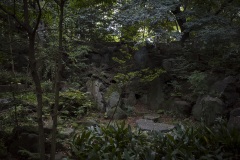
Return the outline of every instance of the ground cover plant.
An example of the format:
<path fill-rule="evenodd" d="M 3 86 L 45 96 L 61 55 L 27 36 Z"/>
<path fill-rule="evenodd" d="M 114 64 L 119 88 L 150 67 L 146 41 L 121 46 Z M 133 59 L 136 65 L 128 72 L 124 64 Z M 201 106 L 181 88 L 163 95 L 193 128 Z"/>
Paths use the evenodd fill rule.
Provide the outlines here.
<path fill-rule="evenodd" d="M 190 127 L 183 125 L 177 125 L 175 129 L 168 133 L 163 133 L 140 131 L 132 128 L 122 123 L 109 126 L 91 127 L 76 135 L 73 140 L 72 147 L 72 151 L 77 159 L 87 159 L 91 160 L 96 159 L 105 159 L 146 160 L 155 160 L 161 159 L 170 160 L 187 159 L 191 160 L 196 159 L 238 159 L 240 158 L 240 138 L 239 131 L 235 130 L 231 130 L 227 128 L 225 123 L 222 122 L 210 127 L 200 123 L 197 127 Z"/>

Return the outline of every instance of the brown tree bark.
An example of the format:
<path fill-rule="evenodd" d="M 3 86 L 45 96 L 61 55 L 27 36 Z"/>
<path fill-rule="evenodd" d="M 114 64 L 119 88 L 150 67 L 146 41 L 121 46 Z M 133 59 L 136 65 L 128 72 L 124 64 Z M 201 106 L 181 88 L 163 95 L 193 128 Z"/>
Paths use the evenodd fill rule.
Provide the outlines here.
<path fill-rule="evenodd" d="M 42 110 L 43 106 L 42 97 L 42 89 L 40 79 L 38 72 L 36 63 L 35 50 L 35 38 L 37 29 L 40 22 L 41 16 L 42 15 L 41 10 L 40 4 L 39 0 L 37 0 L 38 12 L 38 16 L 34 27 L 32 28 L 30 24 L 29 15 L 29 11 L 28 5 L 29 5 L 27 0 L 23 0 L 24 4 L 23 6 L 24 12 L 24 24 L 28 34 L 29 48 L 28 56 L 29 58 L 31 73 L 35 86 L 36 95 L 37 99 L 37 106 L 38 104 L 37 111 L 37 118 L 39 137 L 39 149 L 40 159 L 43 160 L 45 159 L 45 138 L 44 133 L 42 116 L 43 114 Z"/>
<path fill-rule="evenodd" d="M 43 160 L 45 159 L 45 144 L 44 146 L 45 140 L 43 126 L 42 116 L 43 114 L 42 110 L 43 106 L 42 97 L 42 91 L 40 79 L 37 68 L 36 64 L 35 49 L 35 38 L 37 29 L 41 18 L 42 12 L 39 0 L 36 0 L 37 7 L 33 9 L 35 9 L 38 11 L 37 18 L 33 26 L 31 26 L 29 12 L 29 1 L 27 0 L 23 0 L 23 21 L 22 19 L 17 17 L 15 14 L 16 1 L 14 0 L 13 8 L 13 12 L 12 12 L 5 7 L 0 2 L 0 10 L 1 10 L 7 14 L 7 15 L 12 17 L 18 24 L 22 26 L 27 33 L 28 37 L 28 55 L 31 71 L 32 78 L 35 85 L 35 89 L 37 100 L 37 118 L 39 134 L 39 149 L 40 159 Z"/>
<path fill-rule="evenodd" d="M 43 114 L 42 110 L 43 106 L 42 97 L 42 89 L 40 79 L 37 70 L 35 52 L 35 34 L 28 33 L 29 41 L 29 53 L 28 55 L 30 64 L 31 72 L 32 77 L 35 85 L 35 89 L 36 93 L 38 107 L 37 108 L 37 119 L 39 135 L 39 149 L 40 159 L 43 160 L 45 159 L 45 147 L 44 142 L 45 144 L 45 138 L 44 133 L 42 116 Z"/>
<path fill-rule="evenodd" d="M 51 153 L 50 158 L 51 160 L 55 160 L 56 147 L 56 143 L 57 127 L 58 123 L 57 119 L 58 115 L 59 101 L 60 83 L 61 79 L 62 63 L 63 42 L 63 30 L 64 10 L 64 6 L 65 0 L 61 0 L 59 1 L 55 0 L 55 1 L 60 8 L 59 23 L 59 48 L 57 57 L 56 62 L 56 68 L 55 87 L 55 101 L 52 118 L 53 120 L 52 136 L 51 143 Z"/>

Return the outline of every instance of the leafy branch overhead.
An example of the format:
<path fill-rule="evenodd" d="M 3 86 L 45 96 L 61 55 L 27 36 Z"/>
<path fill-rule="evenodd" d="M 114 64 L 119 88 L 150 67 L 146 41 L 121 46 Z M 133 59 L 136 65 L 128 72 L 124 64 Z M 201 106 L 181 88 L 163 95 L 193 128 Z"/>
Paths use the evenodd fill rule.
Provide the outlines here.
<path fill-rule="evenodd" d="M 118 0 L 71 0 L 70 2 L 70 6 L 74 8 L 83 8 L 95 6 L 99 4 L 109 5 L 114 3 Z"/>

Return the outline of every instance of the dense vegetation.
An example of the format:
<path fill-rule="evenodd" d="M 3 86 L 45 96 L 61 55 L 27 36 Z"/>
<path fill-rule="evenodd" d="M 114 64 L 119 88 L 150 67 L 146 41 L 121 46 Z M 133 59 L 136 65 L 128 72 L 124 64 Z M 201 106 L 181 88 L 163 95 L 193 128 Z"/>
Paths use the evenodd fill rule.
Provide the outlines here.
<path fill-rule="evenodd" d="M 231 129 L 224 123 L 213 124 L 208 115 L 209 109 L 200 115 L 201 124 L 197 121 L 192 127 L 192 121 L 187 125 L 176 125 L 175 129 L 166 133 L 155 133 L 142 131 L 124 124 L 109 125 L 114 115 L 107 115 L 110 105 L 115 103 L 115 96 L 122 100 L 117 101 L 113 114 L 117 111 L 118 106 L 126 111 L 126 115 L 135 115 L 133 101 L 143 103 L 145 95 L 158 78 L 163 79 L 162 86 L 159 90 L 166 92 L 165 100 L 161 107 L 153 108 L 160 113 L 168 113 L 163 109 L 170 108 L 171 101 L 184 99 L 192 106 L 197 103 L 203 98 L 217 102 L 223 102 L 227 109 L 221 112 L 220 116 L 227 122 L 230 113 L 240 99 L 240 58 L 239 54 L 240 46 L 239 42 L 240 32 L 240 0 L 235 0 L 131 0 L 1 0 L 0 5 L 0 121 L 0 159 L 10 159 L 14 157 L 25 159 L 49 159 L 54 160 L 57 152 L 67 153 L 69 158 L 84 159 L 227 159 L 240 159 L 240 141 L 239 130 Z M 90 121 L 92 127 L 84 128 L 79 121 L 92 114 L 98 114 L 94 117 L 100 120 L 100 124 Z M 24 136 L 37 141 L 37 148 L 22 145 L 21 141 Z M 226 86 L 219 87 L 221 91 L 217 92 L 212 85 L 221 78 L 228 81 Z M 192 112 L 182 116 L 176 109 L 172 109 L 171 115 L 182 117 L 177 121 L 181 121 L 187 116 L 190 120 Z M 135 93 L 131 96 L 137 99 L 127 101 L 126 97 L 131 95 L 129 90 Z M 223 93 L 222 88 L 235 94 L 227 95 Z M 104 118 L 110 119 L 109 123 L 105 124 Z M 69 133 L 74 127 L 74 134 Z M 207 94 L 213 97 L 204 98 Z M 94 86 L 99 89 L 100 96 Z M 48 126 L 51 122 L 50 132 Z"/>
<path fill-rule="evenodd" d="M 127 160 L 138 159 L 150 160 L 159 159 L 190 159 L 188 160 L 197 159 L 239 159 L 239 149 L 240 139 L 239 132 L 235 130 L 228 130 L 223 122 L 221 122 L 214 126 L 212 130 L 204 125 L 200 125 L 196 127 L 187 127 L 183 125 L 179 125 L 172 131 L 168 133 L 158 133 L 160 132 L 152 133 L 142 132 L 138 130 L 132 130 L 130 126 L 127 126 L 123 123 L 107 127 L 91 127 L 75 137 L 72 145 L 73 147 L 73 151 L 78 159 L 123 159 Z"/>

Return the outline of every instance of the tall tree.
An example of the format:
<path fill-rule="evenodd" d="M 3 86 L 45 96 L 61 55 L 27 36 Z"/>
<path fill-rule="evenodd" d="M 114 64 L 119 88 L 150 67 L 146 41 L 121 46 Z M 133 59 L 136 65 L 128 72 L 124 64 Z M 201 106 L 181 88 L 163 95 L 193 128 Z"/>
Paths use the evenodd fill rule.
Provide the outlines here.
<path fill-rule="evenodd" d="M 225 72 L 225 74 L 229 74 L 231 71 L 231 74 L 238 73 L 240 66 L 239 64 L 240 60 L 238 53 L 240 49 L 239 43 L 240 29 L 239 31 L 240 17 L 239 15 L 240 11 L 240 0 L 221 0 L 211 1 L 207 0 L 197 1 L 199 0 L 188 1 L 186 0 L 184 10 L 179 16 L 187 17 L 187 21 L 183 25 L 185 29 L 185 32 L 189 34 L 188 42 L 192 42 L 187 45 L 188 51 L 190 51 L 186 57 L 190 54 L 196 56 L 198 61 L 195 65 L 197 69 L 202 70 L 210 69 L 214 71 L 221 72 Z"/>
<path fill-rule="evenodd" d="M 176 9 L 175 8 L 180 5 L 179 1 L 175 0 L 164 0 L 160 1 L 156 0 L 141 1 L 137 0 L 132 0 L 128 1 L 122 1 L 119 6 L 121 6 L 118 8 L 119 12 L 115 15 L 117 15 L 118 23 L 122 25 L 123 27 L 128 26 L 137 26 L 139 27 L 138 32 L 148 31 L 146 32 L 148 33 L 144 35 L 145 40 L 148 39 L 152 39 L 157 38 L 162 41 L 167 41 L 171 39 L 171 37 L 177 39 L 177 40 L 181 38 L 180 35 L 179 31 L 177 29 L 178 25 L 177 20 L 175 16 L 171 11 Z"/>
<path fill-rule="evenodd" d="M 27 34 L 28 38 L 28 56 L 31 69 L 31 73 L 33 81 L 34 81 L 37 100 L 37 114 L 38 118 L 37 123 L 38 121 L 39 139 L 39 147 L 40 159 L 43 160 L 45 159 L 45 147 L 44 143 L 45 141 L 42 116 L 43 114 L 42 110 L 43 106 L 42 97 L 42 89 L 38 72 L 36 64 L 35 47 L 35 39 L 37 30 L 41 19 L 42 13 L 42 9 L 40 4 L 40 0 L 35 0 L 34 3 L 29 3 L 31 2 L 27 0 L 23 0 L 23 5 L 21 5 L 21 2 L 17 4 L 18 1 L 8 2 L 10 1 L 5 1 L 0 3 L 0 11 L 8 16 L 10 16 L 22 27 L 23 27 Z M 21 6 L 23 11 L 23 14 L 19 14 L 18 10 L 20 9 L 15 6 Z M 34 11 L 35 15 L 31 15 L 30 11 Z M 36 17 L 35 21 L 30 17 Z"/>
<path fill-rule="evenodd" d="M 55 103 L 53 111 L 53 117 L 52 115 L 53 121 L 52 135 L 51 148 L 51 153 L 50 158 L 51 160 L 55 160 L 56 144 L 57 125 L 57 121 L 59 104 L 59 97 L 60 85 L 62 66 L 62 61 L 63 43 L 63 29 L 64 11 L 64 5 L 66 1 L 67 0 L 54 0 L 59 7 L 59 23 L 58 27 L 59 39 L 59 45 L 57 57 L 56 62 L 55 82 Z"/>
<path fill-rule="evenodd" d="M 60 86 L 62 67 L 62 63 L 63 43 L 63 33 L 64 15 L 64 9 L 65 5 L 68 0 L 54 0 L 57 5 L 58 5 L 59 9 L 59 15 L 58 32 L 59 36 L 58 37 L 59 46 L 58 47 L 58 53 L 56 61 L 55 83 L 55 103 L 53 111 L 53 117 L 52 115 L 53 121 L 52 135 L 51 150 L 50 160 L 55 160 L 56 144 L 57 124 L 58 111 L 59 103 L 59 96 Z M 90 7 L 91 6 L 101 3 L 106 3 L 108 4 L 113 2 L 113 0 L 103 1 L 105 0 L 93 0 L 89 1 L 87 0 L 75 1 L 74 0 L 70 1 L 70 5 L 71 4 L 78 8 Z"/>

